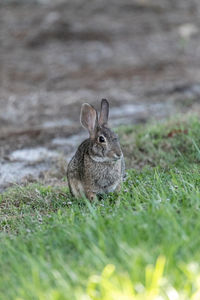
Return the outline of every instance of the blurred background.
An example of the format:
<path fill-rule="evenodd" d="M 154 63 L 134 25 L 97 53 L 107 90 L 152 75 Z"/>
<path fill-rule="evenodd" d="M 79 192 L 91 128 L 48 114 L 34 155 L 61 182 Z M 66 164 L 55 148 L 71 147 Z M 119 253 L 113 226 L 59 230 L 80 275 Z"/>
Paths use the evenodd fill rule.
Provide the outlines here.
<path fill-rule="evenodd" d="M 88 102 L 99 108 L 101 97 L 110 100 L 111 108 L 111 125 L 143 123 L 151 119 L 161 119 L 177 113 L 200 112 L 200 0 L 56 0 L 1 0 L 0 5 L 0 147 L 1 151 L 0 162 L 0 191 L 11 183 L 39 180 L 58 183 L 64 173 L 65 161 L 71 156 L 75 148 L 82 140 L 86 133 L 80 128 L 79 119 L 81 103 Z"/>

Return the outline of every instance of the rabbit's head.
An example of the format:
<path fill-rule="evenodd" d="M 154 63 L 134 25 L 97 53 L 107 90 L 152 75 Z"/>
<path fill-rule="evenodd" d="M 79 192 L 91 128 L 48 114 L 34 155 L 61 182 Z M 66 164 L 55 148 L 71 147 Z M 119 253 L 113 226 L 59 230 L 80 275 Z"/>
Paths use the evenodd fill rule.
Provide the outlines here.
<path fill-rule="evenodd" d="M 109 104 L 106 99 L 102 99 L 101 104 L 101 109 L 99 119 L 98 114 L 96 110 L 92 106 L 87 103 L 82 104 L 80 119 L 81 125 L 89 131 L 90 137 L 90 145 L 89 154 L 92 159 L 98 162 L 111 161 L 118 160 L 122 158 L 122 153 L 118 139 L 117 135 L 108 127 Z"/>

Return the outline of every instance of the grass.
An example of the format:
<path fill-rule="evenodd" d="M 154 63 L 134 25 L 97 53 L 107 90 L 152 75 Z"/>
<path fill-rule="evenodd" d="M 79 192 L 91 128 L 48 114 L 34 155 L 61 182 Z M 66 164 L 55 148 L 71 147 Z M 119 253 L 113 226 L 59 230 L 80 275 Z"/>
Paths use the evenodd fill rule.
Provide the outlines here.
<path fill-rule="evenodd" d="M 100 300 L 167 299 L 180 300 L 189 299 L 196 300 L 200 299 L 200 220 L 199 216 L 200 212 L 200 121 L 193 117 L 185 119 L 172 120 L 145 126 L 123 127 L 118 130 L 123 146 L 128 166 L 133 166 L 128 170 L 127 178 L 119 195 L 111 194 L 97 203 L 91 204 L 85 200 L 79 201 L 71 198 L 67 188 L 45 187 L 35 183 L 24 187 L 13 187 L 0 196 L 0 271 L 0 299 L 33 300 Z"/>

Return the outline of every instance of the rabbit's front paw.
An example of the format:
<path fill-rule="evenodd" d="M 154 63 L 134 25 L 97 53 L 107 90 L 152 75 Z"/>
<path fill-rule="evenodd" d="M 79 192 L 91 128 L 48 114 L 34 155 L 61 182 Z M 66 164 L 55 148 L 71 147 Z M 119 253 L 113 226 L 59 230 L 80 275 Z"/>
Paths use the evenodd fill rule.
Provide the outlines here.
<path fill-rule="evenodd" d="M 95 201 L 97 198 L 96 194 L 90 191 L 87 191 L 86 194 L 86 196 L 90 201 L 91 202 Z"/>

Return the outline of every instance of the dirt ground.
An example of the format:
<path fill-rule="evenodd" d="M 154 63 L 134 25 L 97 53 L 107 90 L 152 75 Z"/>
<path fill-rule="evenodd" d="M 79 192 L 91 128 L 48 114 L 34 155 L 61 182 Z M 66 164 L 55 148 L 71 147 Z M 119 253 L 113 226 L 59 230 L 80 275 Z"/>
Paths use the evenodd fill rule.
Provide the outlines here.
<path fill-rule="evenodd" d="M 30 180 L 48 175 L 57 178 L 64 170 L 65 161 L 72 154 L 77 144 L 84 138 L 79 123 L 80 103 L 89 102 L 98 108 L 101 98 L 109 98 L 111 105 L 111 119 L 113 126 L 130 123 L 145 122 L 152 118 L 160 119 L 178 112 L 194 111 L 200 114 L 200 0 L 194 0 L 91 0 L 42 1 L 20 0 L 5 0 L 0 3 L 0 133 L 0 189 L 4 188 L 12 183 L 19 182 L 23 179 Z"/>

